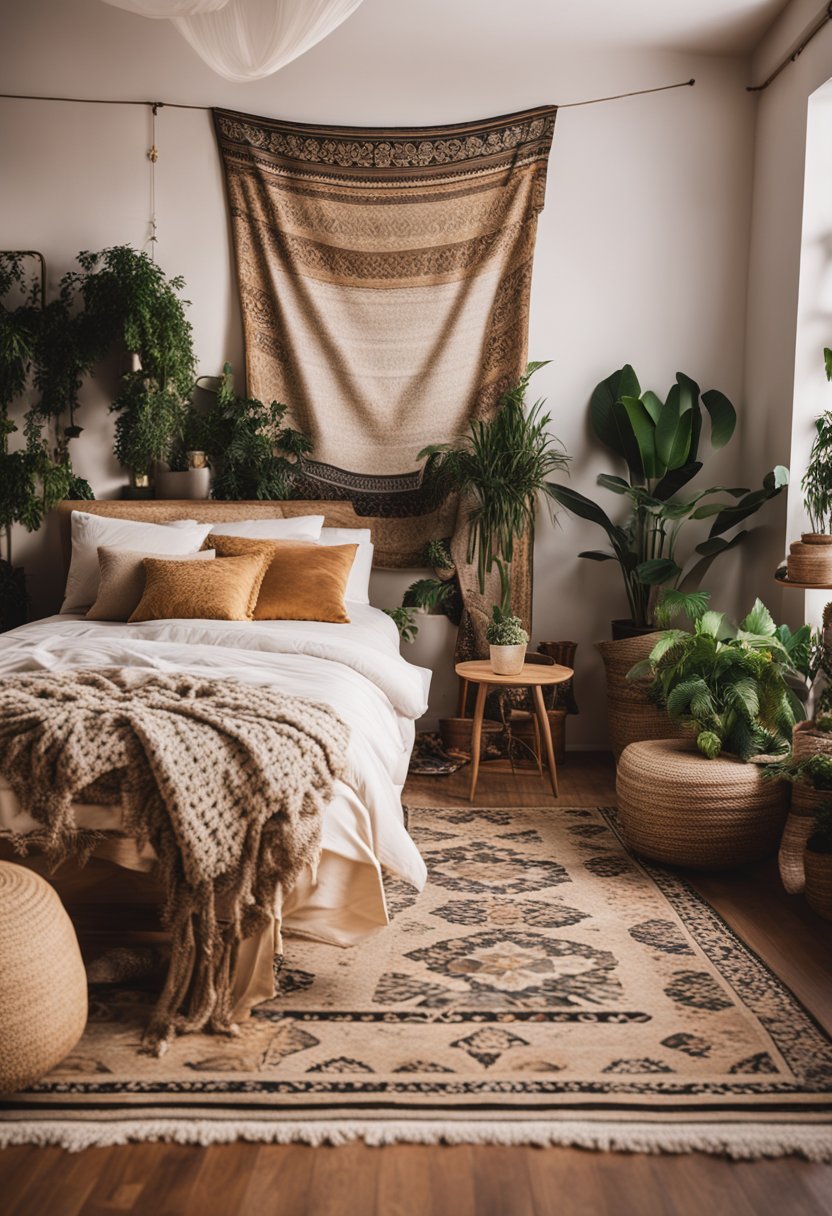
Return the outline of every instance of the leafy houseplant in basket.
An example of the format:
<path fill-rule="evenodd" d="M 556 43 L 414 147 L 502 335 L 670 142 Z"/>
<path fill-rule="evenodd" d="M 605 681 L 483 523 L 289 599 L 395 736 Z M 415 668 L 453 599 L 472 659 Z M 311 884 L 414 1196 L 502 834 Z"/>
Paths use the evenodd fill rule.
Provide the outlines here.
<path fill-rule="evenodd" d="M 804 711 L 788 680 L 798 680 L 808 648 L 808 626 L 793 635 L 777 627 L 759 599 L 737 630 L 728 624 L 723 614 L 706 610 L 695 620 L 693 633 L 673 629 L 662 634 L 648 659 L 635 667 L 633 677 L 652 675 L 654 698 L 665 705 L 670 719 L 690 729 L 691 740 L 652 740 L 633 743 L 622 754 L 616 778 L 623 835 L 637 852 L 666 863 L 700 867 L 726 867 L 758 860 L 777 847 L 787 810 L 786 790 L 782 781 L 763 781 L 759 766 L 746 763 L 762 755 L 782 755 L 789 750 L 792 730 Z"/>
<path fill-rule="evenodd" d="M 701 393 L 697 383 L 681 372 L 663 402 L 654 391 L 642 389 L 632 366 L 626 365 L 595 386 L 590 403 L 590 423 L 595 436 L 624 464 L 628 476 L 603 473 L 597 478 L 599 486 L 627 500 L 627 512 L 622 522 L 613 522 L 600 505 L 569 487 L 556 484 L 549 488 L 554 499 L 577 516 L 600 526 L 609 538 L 610 550 L 583 551 L 579 556 L 595 561 L 618 561 L 630 611 L 629 620 L 613 621 L 613 638 L 653 631 L 658 588 L 667 587 L 695 590 L 713 559 L 740 542 L 747 533 L 733 530 L 788 485 L 788 470 L 779 465 L 766 474 L 760 489 L 716 486 L 680 493 L 702 471 L 703 408 L 710 417 L 710 446 L 719 450 L 731 440 L 736 424 L 736 411 L 726 396 L 714 388 Z M 689 550 L 682 550 L 682 534 L 693 521 L 711 520 L 708 536 Z"/>
<path fill-rule="evenodd" d="M 805 859 L 806 895 L 810 907 L 825 919 L 832 920 L 832 802 L 828 802 L 817 812 L 813 830 L 806 843 Z"/>
<path fill-rule="evenodd" d="M 431 445 L 419 452 L 418 459 L 427 458 L 423 477 L 438 501 L 452 492 L 459 492 L 468 535 L 463 559 L 475 567 L 480 600 L 486 593 L 486 582 L 498 561 L 509 572 L 517 543 L 524 537 L 533 537 L 538 497 L 552 501 L 550 475 L 567 467 L 568 458 L 550 431 L 551 418 L 540 399 L 527 410 L 525 400 L 530 378 L 546 363 L 530 362 L 517 384 L 500 397 L 493 418 L 471 421 L 467 434 L 454 444 Z M 477 646 L 484 646 L 488 612 L 483 609 L 474 629 Z M 464 572 L 459 570 L 464 598 L 470 589 L 464 585 Z M 469 610 L 474 597 L 466 599 Z"/>

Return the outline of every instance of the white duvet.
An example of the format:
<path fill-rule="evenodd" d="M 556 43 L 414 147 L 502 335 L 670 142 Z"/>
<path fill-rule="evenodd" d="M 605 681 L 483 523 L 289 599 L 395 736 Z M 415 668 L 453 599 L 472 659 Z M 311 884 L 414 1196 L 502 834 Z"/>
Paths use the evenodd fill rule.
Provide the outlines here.
<path fill-rule="evenodd" d="M 323 850 L 339 861 L 386 868 L 421 889 L 426 877 L 424 862 L 404 826 L 400 798 L 414 736 L 414 721 L 426 711 L 430 672 L 407 663 L 400 655 L 394 622 L 376 608 L 350 602 L 351 625 L 285 621 L 232 622 L 171 620 L 136 624 L 96 622 L 65 615 L 50 617 L 0 636 L 0 676 L 27 671 L 58 671 L 86 667 L 115 667 L 133 672 L 138 680 L 148 671 L 179 671 L 235 679 L 254 685 L 266 684 L 282 692 L 329 704 L 351 729 L 347 768 L 324 817 Z M 26 830 L 9 787 L 0 790 L 0 828 Z M 314 883 L 294 903 L 296 926 L 304 930 L 304 905 L 316 906 Z M 350 903 L 365 898 L 349 892 L 349 881 L 338 880 L 346 926 L 350 923 Z M 332 927 L 331 940 L 350 940 L 355 934 Z M 358 925 L 362 909 L 353 908 Z M 309 932 L 319 933 L 310 921 Z"/>

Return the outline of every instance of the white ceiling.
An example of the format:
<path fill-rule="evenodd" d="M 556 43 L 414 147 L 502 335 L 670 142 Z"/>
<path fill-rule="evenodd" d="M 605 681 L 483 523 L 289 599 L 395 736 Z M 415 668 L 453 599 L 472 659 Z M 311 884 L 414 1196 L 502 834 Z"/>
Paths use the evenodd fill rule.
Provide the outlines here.
<path fill-rule="evenodd" d="M 512 24 L 526 20 L 536 36 L 552 36 L 559 42 L 599 43 L 605 45 L 650 46 L 722 54 L 749 54 L 789 0 L 507 0 L 476 0 L 477 23 L 510 20 Z M 470 25 L 471 8 L 468 0 L 448 0 L 444 6 L 443 23 Z"/>

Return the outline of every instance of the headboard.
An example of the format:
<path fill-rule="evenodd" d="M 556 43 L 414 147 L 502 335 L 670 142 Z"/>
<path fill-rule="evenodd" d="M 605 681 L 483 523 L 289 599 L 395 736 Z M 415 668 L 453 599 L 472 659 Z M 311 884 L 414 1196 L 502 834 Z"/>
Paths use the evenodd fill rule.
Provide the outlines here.
<path fill-rule="evenodd" d="M 350 502 L 323 500 L 252 501 L 178 500 L 64 500 L 55 507 L 58 516 L 64 565 L 68 568 L 71 555 L 71 511 L 76 510 L 98 515 L 154 523 L 163 523 L 177 519 L 194 519 L 201 522 L 222 522 L 258 518 L 283 518 L 309 514 L 324 515 L 326 526 L 355 528 L 372 527 L 373 520 L 359 517 Z"/>

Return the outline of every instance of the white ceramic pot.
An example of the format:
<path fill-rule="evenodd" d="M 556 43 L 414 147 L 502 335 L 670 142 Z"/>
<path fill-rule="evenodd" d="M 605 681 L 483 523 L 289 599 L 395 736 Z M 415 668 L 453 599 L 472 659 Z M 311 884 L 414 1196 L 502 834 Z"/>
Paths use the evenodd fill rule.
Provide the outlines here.
<path fill-rule="evenodd" d="M 155 481 L 156 498 L 170 500 L 199 500 L 208 499 L 210 494 L 210 468 L 192 468 L 182 471 L 173 471 L 157 469 Z"/>
<path fill-rule="evenodd" d="M 526 643 L 511 645 L 489 645 L 491 668 L 497 674 L 509 676 L 520 674 L 524 666 L 526 650 Z"/>

